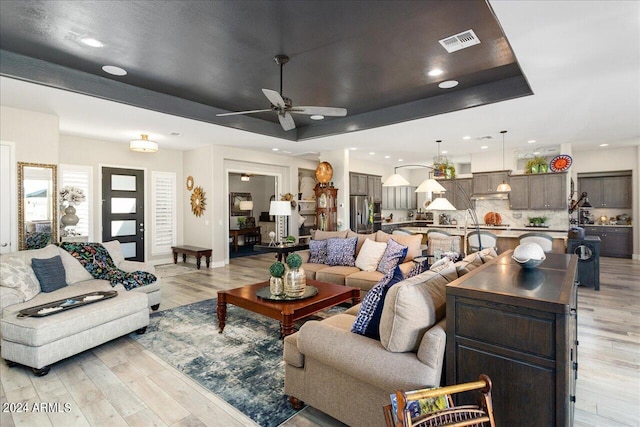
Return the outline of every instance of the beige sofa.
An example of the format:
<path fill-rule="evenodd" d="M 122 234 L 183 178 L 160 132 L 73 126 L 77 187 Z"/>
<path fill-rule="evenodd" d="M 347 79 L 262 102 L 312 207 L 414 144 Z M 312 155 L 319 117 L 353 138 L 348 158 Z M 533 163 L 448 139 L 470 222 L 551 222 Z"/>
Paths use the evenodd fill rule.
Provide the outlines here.
<path fill-rule="evenodd" d="M 388 289 L 380 323 L 380 341 L 350 332 L 360 306 L 353 307 L 346 312 L 321 321 L 308 321 L 295 333 L 285 338 L 284 347 L 285 375 L 285 391 L 294 407 L 306 403 L 353 427 L 385 426 L 382 406 L 389 403 L 390 394 L 399 389 L 410 390 L 440 385 L 445 349 L 446 284 L 495 257 L 495 251 L 490 249 L 469 256 L 455 264 L 450 262 L 398 283 Z"/>
<path fill-rule="evenodd" d="M 359 288 L 364 292 L 369 290 L 385 275 L 377 271 L 362 271 L 358 267 L 342 266 L 331 266 L 323 264 L 309 263 L 309 250 L 298 252 L 303 258 L 303 265 L 307 278 L 342 285 Z M 356 248 L 356 258 L 359 253 L 366 238 L 378 242 L 386 242 L 391 238 L 408 248 L 406 256 L 401 266 L 404 275 L 415 266 L 414 259 L 422 255 L 421 243 L 422 235 L 393 235 L 380 231 L 369 234 L 357 234 L 350 230 L 331 232 L 315 231 L 313 238 L 317 240 L 322 240 L 335 237 L 344 238 L 358 237 Z"/>
<path fill-rule="evenodd" d="M 77 260 L 66 251 L 53 245 L 40 249 L 0 255 L 0 335 L 1 355 L 9 365 L 20 364 L 31 367 L 36 375 L 46 375 L 53 363 L 134 331 L 143 332 L 149 322 L 149 308 L 158 309 L 161 300 L 160 279 L 149 285 L 126 291 L 121 284 L 113 287 L 105 280 L 94 279 Z M 91 292 L 118 290 L 118 295 L 113 298 L 43 317 L 18 317 L 20 310 Z M 62 258 L 67 286 L 47 293 L 41 291 L 39 282 L 32 269 L 31 262 L 32 258 L 47 259 L 58 255 Z M 154 273 L 154 267 L 149 264 L 124 260 L 119 241 L 103 243 L 118 268 L 130 272 L 140 270 Z"/>

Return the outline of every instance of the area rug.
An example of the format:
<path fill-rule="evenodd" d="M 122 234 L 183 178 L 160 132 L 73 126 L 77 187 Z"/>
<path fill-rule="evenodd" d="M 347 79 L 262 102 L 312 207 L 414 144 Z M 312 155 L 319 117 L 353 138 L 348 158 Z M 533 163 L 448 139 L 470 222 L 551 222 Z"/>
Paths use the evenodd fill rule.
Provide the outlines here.
<path fill-rule="evenodd" d="M 250 256 L 258 255 L 264 253 L 259 251 L 255 250 L 253 246 L 241 246 L 239 247 L 237 252 L 235 252 L 233 247 L 231 245 L 230 247 L 229 254 L 229 258 L 234 258 Z"/>
<path fill-rule="evenodd" d="M 249 417 L 261 426 L 276 427 L 296 413 L 290 406 L 284 393 L 284 382 L 283 341 L 279 339 L 280 327 L 279 322 L 231 305 L 227 306 L 227 321 L 223 335 L 219 334 L 216 314 L 217 300 L 215 298 L 152 314 L 149 327 L 144 335 L 131 334 L 130 337 L 171 365 L 190 377 Z M 335 307 L 322 314 L 322 318 L 343 311 L 344 307 Z"/>

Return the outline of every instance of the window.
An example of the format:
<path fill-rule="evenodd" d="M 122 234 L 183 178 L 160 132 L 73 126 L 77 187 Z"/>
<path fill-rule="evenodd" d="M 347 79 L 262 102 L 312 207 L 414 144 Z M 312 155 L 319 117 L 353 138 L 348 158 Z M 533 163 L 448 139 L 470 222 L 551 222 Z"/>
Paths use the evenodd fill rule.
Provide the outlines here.
<path fill-rule="evenodd" d="M 152 255 L 163 254 L 172 252 L 171 247 L 176 245 L 176 174 L 169 172 L 160 172 L 152 171 L 151 175 L 152 181 L 152 247 L 151 249 Z"/>
<path fill-rule="evenodd" d="M 94 241 L 93 237 L 92 192 L 93 184 L 92 167 L 88 166 L 61 164 L 58 169 L 59 173 L 59 190 L 66 186 L 71 186 L 80 188 L 86 197 L 86 201 L 74 206 L 76 211 L 79 221 L 75 226 L 69 226 L 62 229 L 61 235 L 82 236 L 87 236 L 88 241 Z M 61 211 L 59 215 L 63 215 L 64 204 L 59 200 L 60 209 Z"/>

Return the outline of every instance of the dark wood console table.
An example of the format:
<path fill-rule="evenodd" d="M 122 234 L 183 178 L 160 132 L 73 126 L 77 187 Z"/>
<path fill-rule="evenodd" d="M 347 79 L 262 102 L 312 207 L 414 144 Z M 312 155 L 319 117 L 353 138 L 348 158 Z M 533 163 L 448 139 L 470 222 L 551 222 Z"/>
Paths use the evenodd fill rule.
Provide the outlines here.
<path fill-rule="evenodd" d="M 187 245 L 181 246 L 172 246 L 173 257 L 175 265 L 177 262 L 178 254 L 182 253 L 183 262 L 186 262 L 187 255 L 191 255 L 196 257 L 196 264 L 198 270 L 201 266 L 201 259 L 204 255 L 206 259 L 206 265 L 208 269 L 210 266 L 210 262 L 212 254 L 212 249 L 198 247 Z"/>
<path fill-rule="evenodd" d="M 244 236 L 245 240 L 245 244 L 261 244 L 261 234 L 260 227 L 247 227 L 249 228 L 235 229 L 229 229 L 229 237 L 233 238 L 234 247 L 234 251 L 237 252 L 238 250 L 238 236 Z"/>
<path fill-rule="evenodd" d="M 473 381 L 482 373 L 489 375 L 493 384 L 492 393 L 496 425 L 573 426 L 573 418 L 577 372 L 577 271 L 578 259 L 576 255 L 548 253 L 545 261 L 537 268 L 530 270 L 523 269 L 511 259 L 512 250 L 504 253 L 492 262 L 484 265 L 447 285 L 446 296 L 447 339 L 446 364 L 448 385 Z M 458 404 L 467 403 L 463 398 Z"/>

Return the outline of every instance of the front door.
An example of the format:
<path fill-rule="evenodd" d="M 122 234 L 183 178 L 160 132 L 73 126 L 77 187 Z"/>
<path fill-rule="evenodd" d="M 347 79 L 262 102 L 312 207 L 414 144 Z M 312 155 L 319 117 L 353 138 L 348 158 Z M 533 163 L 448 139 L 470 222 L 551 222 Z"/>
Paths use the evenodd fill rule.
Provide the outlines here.
<path fill-rule="evenodd" d="M 121 242 L 123 254 L 126 260 L 144 261 L 144 170 L 114 168 L 102 167 L 102 242 L 117 240 Z"/>

